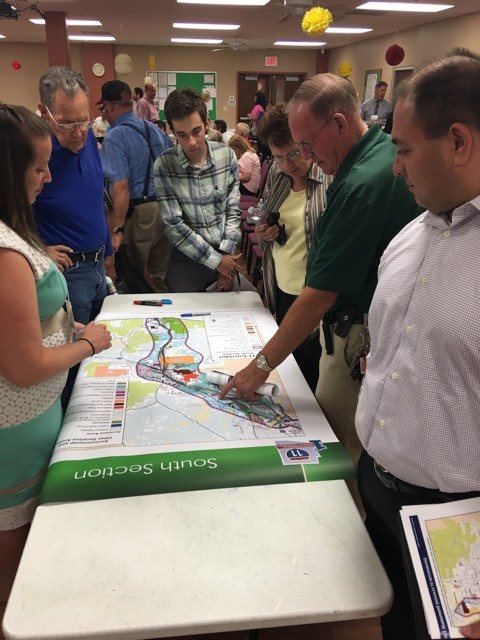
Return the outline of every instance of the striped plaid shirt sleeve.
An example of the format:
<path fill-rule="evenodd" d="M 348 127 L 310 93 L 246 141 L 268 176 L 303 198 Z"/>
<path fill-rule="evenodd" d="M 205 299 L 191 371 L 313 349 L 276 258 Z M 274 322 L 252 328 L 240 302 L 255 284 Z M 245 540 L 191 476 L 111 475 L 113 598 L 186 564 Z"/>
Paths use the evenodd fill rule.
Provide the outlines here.
<path fill-rule="evenodd" d="M 190 258 L 215 270 L 222 258 L 222 252 L 233 253 L 236 245 L 240 238 L 240 222 L 238 169 L 234 154 L 228 146 L 209 142 L 209 151 L 206 162 L 201 169 L 188 163 L 180 146 L 172 148 L 156 159 L 154 173 L 155 187 L 159 209 L 165 225 L 165 229 L 171 243 Z"/>

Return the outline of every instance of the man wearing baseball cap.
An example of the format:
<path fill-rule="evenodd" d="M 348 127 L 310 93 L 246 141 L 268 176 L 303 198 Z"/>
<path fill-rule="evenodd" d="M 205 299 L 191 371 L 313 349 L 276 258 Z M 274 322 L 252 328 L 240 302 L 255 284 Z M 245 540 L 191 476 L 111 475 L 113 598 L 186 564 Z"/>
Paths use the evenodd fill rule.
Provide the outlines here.
<path fill-rule="evenodd" d="M 164 277 L 170 252 L 170 244 L 165 234 L 163 221 L 157 207 L 153 179 L 153 165 L 156 158 L 172 145 L 170 139 L 156 126 L 149 122 L 140 120 L 133 112 L 133 102 L 130 87 L 122 81 L 115 80 L 104 83 L 101 90 L 101 99 L 96 103 L 111 126 L 104 140 L 100 154 L 105 177 L 108 182 L 113 208 L 109 215 L 109 221 L 112 234 L 112 243 L 116 251 L 124 241 L 133 248 L 135 265 L 145 277 L 155 291 L 166 291 Z"/>

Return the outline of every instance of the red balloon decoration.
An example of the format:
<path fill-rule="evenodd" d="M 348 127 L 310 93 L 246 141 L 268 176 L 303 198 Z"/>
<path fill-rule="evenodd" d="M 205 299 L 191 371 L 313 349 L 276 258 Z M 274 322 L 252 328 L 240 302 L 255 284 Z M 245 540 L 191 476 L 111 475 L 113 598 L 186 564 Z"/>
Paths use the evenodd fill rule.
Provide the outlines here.
<path fill-rule="evenodd" d="M 403 48 L 398 45 L 392 45 L 386 50 L 385 59 L 388 64 L 392 66 L 396 66 L 402 62 L 405 56 L 405 52 Z"/>
<path fill-rule="evenodd" d="M 22 65 L 21 63 L 17 61 L 13 61 L 11 64 L 11 65 L 14 70 L 18 70 L 21 69 Z"/>

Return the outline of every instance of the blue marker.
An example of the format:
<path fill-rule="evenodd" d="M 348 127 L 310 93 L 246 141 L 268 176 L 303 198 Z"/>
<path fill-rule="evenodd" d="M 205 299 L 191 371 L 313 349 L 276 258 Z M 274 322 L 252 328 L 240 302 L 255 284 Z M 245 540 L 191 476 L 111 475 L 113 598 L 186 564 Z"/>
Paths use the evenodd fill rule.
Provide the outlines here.
<path fill-rule="evenodd" d="M 182 317 L 189 317 L 208 316 L 212 314 L 208 312 L 200 312 L 198 313 L 183 313 L 179 316 Z"/>
<path fill-rule="evenodd" d="M 170 299 L 161 299 L 160 301 L 165 305 L 167 305 L 172 304 L 172 300 Z"/>

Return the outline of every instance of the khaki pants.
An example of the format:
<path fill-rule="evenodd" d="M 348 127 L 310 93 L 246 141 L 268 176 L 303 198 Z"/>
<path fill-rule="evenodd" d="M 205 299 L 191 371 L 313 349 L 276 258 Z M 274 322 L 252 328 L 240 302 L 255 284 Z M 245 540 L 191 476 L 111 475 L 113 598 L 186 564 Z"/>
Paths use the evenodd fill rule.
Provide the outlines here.
<path fill-rule="evenodd" d="M 315 395 L 332 429 L 340 442 L 352 459 L 356 467 L 363 448 L 358 438 L 355 427 L 355 415 L 359 393 L 361 385 L 361 380 L 354 380 L 351 376 L 351 369 L 357 359 L 361 344 L 361 335 L 364 325 L 353 324 L 350 329 L 346 338 L 341 338 L 334 333 L 336 325 L 329 325 L 335 352 L 331 355 L 327 355 L 322 327 L 320 331 L 320 340 L 322 348 L 319 370 L 319 378 Z M 363 519 L 365 514 L 356 479 L 347 479 L 346 484 Z"/>
<path fill-rule="evenodd" d="M 126 221 L 124 239 L 125 243 L 131 246 L 134 252 L 138 267 L 152 286 L 160 292 L 167 291 L 164 279 L 170 254 L 170 243 L 165 233 L 163 221 L 156 202 L 152 202 L 135 206 L 132 216 Z"/>
<path fill-rule="evenodd" d="M 322 347 L 322 354 L 320 359 L 319 376 L 315 396 L 335 434 L 356 465 L 358 461 L 362 448 L 355 429 L 355 414 L 361 381 L 352 379 L 351 374 L 351 369 L 357 358 L 360 350 L 363 325 L 353 324 L 346 338 L 339 338 L 334 332 L 336 325 L 329 325 L 335 352 L 331 355 L 327 355 L 322 329 L 319 333 Z"/>

